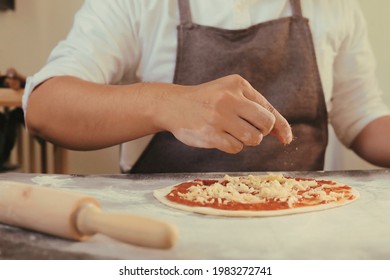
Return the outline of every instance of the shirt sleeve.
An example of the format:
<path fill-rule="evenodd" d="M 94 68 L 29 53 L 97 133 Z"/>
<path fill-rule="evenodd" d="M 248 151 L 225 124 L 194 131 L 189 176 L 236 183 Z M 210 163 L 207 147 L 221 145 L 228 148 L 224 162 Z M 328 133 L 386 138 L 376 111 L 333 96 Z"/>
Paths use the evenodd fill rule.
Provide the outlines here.
<path fill-rule="evenodd" d="M 66 39 L 62 41 L 53 49 L 45 66 L 38 72 L 34 76 L 28 77 L 23 100 L 23 107 L 26 111 L 28 98 L 34 88 L 44 81 L 52 77 L 70 75 L 89 81 L 98 83 L 111 84 L 121 83 L 124 76 L 129 80 L 135 80 L 136 70 L 140 52 L 139 43 L 137 36 L 138 19 L 140 12 L 136 1 L 110 0 L 87 0 L 76 14 L 73 26 Z"/>
<path fill-rule="evenodd" d="M 334 62 L 334 71 L 333 75 L 334 83 L 329 115 L 330 121 L 334 128 L 337 136 L 344 145 L 349 147 L 355 138 L 367 124 L 379 117 L 390 114 L 389 108 L 384 103 L 382 99 L 382 92 L 378 84 L 376 76 L 376 62 L 369 42 L 366 24 L 362 13 L 356 1 L 350 1 L 350 6 L 346 18 L 346 30 L 344 30 L 342 43 Z"/>

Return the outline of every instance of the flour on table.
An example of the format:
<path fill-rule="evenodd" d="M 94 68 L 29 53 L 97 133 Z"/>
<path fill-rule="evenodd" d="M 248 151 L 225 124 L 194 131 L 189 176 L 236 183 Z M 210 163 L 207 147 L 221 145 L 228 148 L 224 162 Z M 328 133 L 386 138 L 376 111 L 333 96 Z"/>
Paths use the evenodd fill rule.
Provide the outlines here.
<path fill-rule="evenodd" d="M 56 187 L 63 187 L 67 185 L 69 183 L 73 183 L 73 180 L 69 178 L 58 178 L 61 176 L 35 176 L 30 180 L 39 185 L 48 185 Z"/>
<path fill-rule="evenodd" d="M 32 178 L 31 181 L 39 185 L 65 189 L 76 192 L 83 193 L 87 195 L 91 196 L 96 199 L 100 202 L 105 204 L 109 204 L 112 206 L 118 205 L 127 204 L 132 205 L 137 204 L 141 204 L 141 205 L 147 201 L 146 195 L 151 192 L 147 190 L 143 191 L 135 191 L 127 189 L 115 188 L 111 185 L 105 185 L 112 182 L 102 182 L 99 178 L 99 182 L 95 182 L 91 177 L 88 182 L 88 186 L 83 186 L 83 183 L 68 177 L 55 175 L 52 176 L 48 175 L 43 176 L 37 176 Z"/>

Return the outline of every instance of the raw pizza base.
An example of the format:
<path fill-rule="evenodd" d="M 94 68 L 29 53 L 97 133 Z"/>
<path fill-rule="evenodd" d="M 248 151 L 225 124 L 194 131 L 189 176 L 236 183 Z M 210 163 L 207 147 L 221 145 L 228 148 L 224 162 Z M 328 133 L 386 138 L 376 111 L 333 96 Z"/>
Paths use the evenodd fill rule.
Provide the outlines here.
<path fill-rule="evenodd" d="M 218 209 L 210 207 L 190 206 L 173 202 L 167 199 L 166 196 L 177 185 L 155 190 L 153 193 L 156 199 L 168 206 L 177 209 L 189 212 L 197 213 L 201 214 L 217 216 L 240 217 L 266 217 L 286 215 L 311 212 L 316 211 L 320 211 L 338 207 L 349 204 L 357 200 L 360 196 L 359 192 L 353 188 L 351 188 L 351 192 L 355 198 L 351 200 L 345 200 L 341 202 L 331 202 L 326 204 L 322 204 L 313 206 L 307 206 L 295 208 L 282 209 L 278 210 L 263 210 L 259 211 L 247 210 L 228 210 Z"/>

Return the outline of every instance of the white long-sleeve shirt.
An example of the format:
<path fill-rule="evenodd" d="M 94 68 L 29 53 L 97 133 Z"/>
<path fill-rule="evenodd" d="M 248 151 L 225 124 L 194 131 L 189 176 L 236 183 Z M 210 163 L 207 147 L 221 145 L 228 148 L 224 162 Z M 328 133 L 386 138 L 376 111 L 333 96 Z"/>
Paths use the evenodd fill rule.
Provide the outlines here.
<path fill-rule="evenodd" d="M 36 74 L 28 78 L 23 103 L 24 110 L 28 110 L 28 98 L 33 88 L 52 76 L 69 75 L 93 82 L 107 84 L 126 84 L 139 81 L 160 82 L 172 82 L 175 68 L 177 41 L 176 27 L 179 23 L 178 0 L 87 0 L 75 17 L 74 25 L 66 39 L 58 44 L 52 52 L 46 65 Z M 375 60 L 368 39 L 366 25 L 358 3 L 353 0 L 301 0 L 303 15 L 308 18 L 312 33 L 316 55 L 330 121 L 338 137 L 348 147 L 358 133 L 371 121 L 390 112 L 381 99 L 382 92 L 379 88 L 375 75 Z M 290 0 L 190 0 L 192 18 L 194 23 L 228 29 L 242 29 L 258 23 L 292 15 Z M 128 171 L 147 141 L 140 141 L 124 145 L 122 149 L 121 168 Z"/>

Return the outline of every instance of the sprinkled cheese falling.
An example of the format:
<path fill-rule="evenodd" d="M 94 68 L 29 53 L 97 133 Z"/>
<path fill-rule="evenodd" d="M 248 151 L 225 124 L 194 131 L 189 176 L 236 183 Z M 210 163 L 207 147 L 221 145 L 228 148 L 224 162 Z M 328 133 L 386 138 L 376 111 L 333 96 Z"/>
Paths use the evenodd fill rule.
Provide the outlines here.
<path fill-rule="evenodd" d="M 194 185 L 188 188 L 186 193 L 177 193 L 179 197 L 185 200 L 196 202 L 206 205 L 215 203 L 228 205 L 226 204 L 233 202 L 245 204 L 264 203 L 272 200 L 276 202 L 287 203 L 290 208 L 298 202 L 306 201 L 310 204 L 315 203 L 315 204 L 324 203 L 341 200 L 344 196 L 343 192 L 326 191 L 325 188 L 331 189 L 343 185 L 337 185 L 319 184 L 313 179 L 297 180 L 293 178 L 288 178 L 278 174 L 270 174 L 262 176 L 256 176 L 252 175 L 237 177 L 232 177 L 227 175 L 222 179 L 217 182 L 207 186 L 200 184 Z"/>

